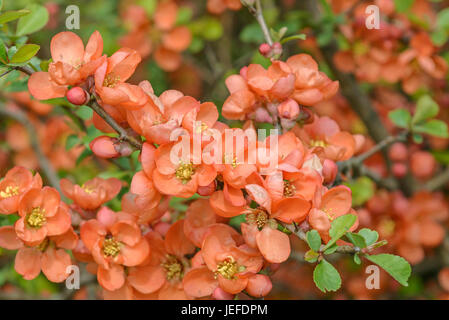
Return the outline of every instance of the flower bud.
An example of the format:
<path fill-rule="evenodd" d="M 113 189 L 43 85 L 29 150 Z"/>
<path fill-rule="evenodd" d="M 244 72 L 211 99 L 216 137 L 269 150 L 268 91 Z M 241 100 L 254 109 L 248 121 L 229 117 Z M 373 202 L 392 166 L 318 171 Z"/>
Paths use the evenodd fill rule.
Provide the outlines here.
<path fill-rule="evenodd" d="M 116 149 L 114 144 L 116 139 L 106 136 L 100 136 L 91 141 L 89 145 L 91 149 L 94 154 L 101 158 L 115 158 L 120 156 L 120 154 Z"/>
<path fill-rule="evenodd" d="M 107 227 L 112 225 L 116 221 L 116 217 L 115 212 L 110 209 L 106 207 L 103 207 L 98 211 L 97 216 L 97 220 L 103 225 Z"/>
<path fill-rule="evenodd" d="M 392 168 L 392 172 L 395 177 L 400 178 L 405 176 L 407 172 L 407 166 L 403 163 L 397 162 L 393 164 Z"/>
<path fill-rule="evenodd" d="M 248 279 L 248 283 L 246 289 L 246 290 L 250 296 L 258 298 L 266 296 L 271 290 L 272 288 L 272 283 L 270 279 L 267 275 L 259 274 L 254 274 L 256 275 L 252 276 Z"/>
<path fill-rule="evenodd" d="M 271 51 L 271 46 L 266 43 L 264 43 L 259 46 L 259 51 L 261 55 L 268 58 L 268 54 L 269 55 Z"/>
<path fill-rule="evenodd" d="M 116 151 L 120 153 L 120 156 L 125 157 L 130 156 L 134 150 L 133 148 L 128 142 L 124 141 L 119 141 L 121 142 L 116 142 L 114 145 Z"/>
<path fill-rule="evenodd" d="M 280 57 L 278 56 L 282 55 L 283 50 L 282 45 L 278 42 L 277 42 L 272 45 L 272 57 Z"/>
<path fill-rule="evenodd" d="M 430 178 L 433 174 L 436 168 L 436 162 L 432 154 L 428 152 L 424 151 L 419 151 L 412 154 L 410 160 L 410 168 L 413 175 L 420 179 L 425 179 Z"/>
<path fill-rule="evenodd" d="M 84 105 L 88 100 L 88 93 L 80 87 L 74 87 L 67 91 L 67 92 L 66 96 L 68 101 L 73 104 L 76 105 Z"/>
<path fill-rule="evenodd" d="M 407 148 L 404 143 L 397 142 L 392 145 L 389 150 L 388 153 L 391 160 L 395 162 L 399 162 L 406 161 L 408 156 L 408 152 Z"/>
<path fill-rule="evenodd" d="M 282 118 L 288 119 L 290 120 L 294 120 L 299 116 L 300 112 L 300 108 L 297 102 L 290 98 L 279 104 L 277 108 L 279 116 Z"/>
<path fill-rule="evenodd" d="M 331 160 L 327 159 L 325 159 L 323 163 L 323 169 L 322 174 L 323 172 L 324 183 L 327 184 L 333 183 L 336 177 L 338 170 L 338 168 L 335 162 Z"/>

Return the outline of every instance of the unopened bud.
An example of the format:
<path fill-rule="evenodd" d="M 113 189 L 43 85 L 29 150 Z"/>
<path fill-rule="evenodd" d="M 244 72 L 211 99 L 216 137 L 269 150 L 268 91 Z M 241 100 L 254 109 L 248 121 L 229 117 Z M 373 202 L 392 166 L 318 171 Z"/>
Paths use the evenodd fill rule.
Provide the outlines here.
<path fill-rule="evenodd" d="M 264 43 L 259 46 L 259 51 L 261 55 L 268 58 L 269 55 L 271 51 L 271 46 L 266 43 Z"/>
<path fill-rule="evenodd" d="M 290 98 L 279 104 L 277 108 L 279 116 L 282 118 L 288 119 L 290 120 L 294 120 L 299 116 L 300 112 L 300 108 L 297 102 Z"/>
<path fill-rule="evenodd" d="M 88 100 L 88 94 L 85 90 L 80 87 L 74 87 L 67 91 L 67 92 L 66 96 L 68 101 L 71 103 L 75 105 L 84 105 Z"/>
<path fill-rule="evenodd" d="M 253 297 L 258 298 L 266 296 L 271 291 L 272 287 L 272 283 L 270 279 L 267 275 L 259 274 L 255 274 L 248 279 L 248 283 L 246 289 L 249 295 Z"/>
<path fill-rule="evenodd" d="M 115 158 L 120 156 L 120 154 L 116 149 L 114 144 L 117 139 L 112 138 L 107 136 L 100 136 L 91 141 L 89 145 L 93 153 L 99 157 L 108 159 L 109 158 Z"/>

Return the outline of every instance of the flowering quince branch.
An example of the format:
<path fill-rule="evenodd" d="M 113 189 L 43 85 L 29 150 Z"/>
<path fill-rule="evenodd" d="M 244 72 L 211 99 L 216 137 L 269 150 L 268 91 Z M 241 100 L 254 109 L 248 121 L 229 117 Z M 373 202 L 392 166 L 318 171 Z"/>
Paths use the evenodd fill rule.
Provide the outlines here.
<path fill-rule="evenodd" d="M 142 142 L 137 139 L 133 137 L 110 116 L 96 101 L 96 99 L 92 99 L 86 104 L 112 127 L 119 135 L 119 139 L 124 140 L 130 143 L 134 147 L 139 150 L 143 149 L 142 148 Z"/>
<path fill-rule="evenodd" d="M 423 187 L 423 189 L 430 191 L 435 191 L 443 187 L 448 184 L 449 180 L 449 167 L 444 170 L 438 174 L 432 179 L 427 182 Z"/>
<path fill-rule="evenodd" d="M 270 47 L 273 46 L 273 41 L 265 20 L 263 14 L 263 10 L 261 5 L 260 0 L 241 0 L 242 4 L 246 6 L 250 12 L 255 18 L 259 24 L 264 35 L 265 39 L 267 43 Z"/>

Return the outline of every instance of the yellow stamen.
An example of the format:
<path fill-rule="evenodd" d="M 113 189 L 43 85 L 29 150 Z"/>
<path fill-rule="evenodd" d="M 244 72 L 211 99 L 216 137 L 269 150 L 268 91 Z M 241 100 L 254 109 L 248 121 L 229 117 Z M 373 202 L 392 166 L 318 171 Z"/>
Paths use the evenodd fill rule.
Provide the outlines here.
<path fill-rule="evenodd" d="M 224 154 L 224 164 L 229 164 L 234 168 L 236 168 L 237 164 L 237 159 L 234 155 L 230 154 L 226 154 L 225 156 Z"/>
<path fill-rule="evenodd" d="M 4 191 L 0 191 L 0 197 L 3 198 L 9 198 L 13 196 L 15 196 L 19 194 L 19 187 L 17 186 L 7 186 L 5 190 Z"/>
<path fill-rule="evenodd" d="M 328 144 L 325 141 L 321 140 L 310 140 L 310 143 L 309 143 L 311 147 L 327 147 Z"/>
<path fill-rule="evenodd" d="M 27 214 L 26 221 L 29 227 L 38 229 L 42 227 L 46 222 L 45 211 L 45 209 L 41 209 L 40 207 L 37 207 L 32 209 L 31 213 Z"/>
<path fill-rule="evenodd" d="M 104 79 L 103 86 L 106 87 L 114 88 L 116 84 L 120 82 L 120 77 L 118 76 L 116 76 L 112 73 L 110 73 L 106 75 Z"/>
<path fill-rule="evenodd" d="M 229 257 L 217 265 L 217 269 L 215 272 L 215 277 L 217 277 L 219 273 L 221 275 L 225 278 L 231 280 L 236 278 L 236 274 L 245 270 L 246 268 L 243 266 L 238 266 L 237 262 L 235 260 L 232 256 L 229 256 Z"/>
<path fill-rule="evenodd" d="M 175 174 L 176 178 L 177 178 L 182 181 L 183 185 L 184 184 L 190 181 L 192 177 L 195 172 L 195 168 L 194 168 L 193 164 L 189 163 L 183 164 L 182 162 L 176 170 Z"/>
<path fill-rule="evenodd" d="M 105 257 L 111 257 L 109 256 L 116 257 L 120 252 L 121 248 L 121 244 L 112 237 L 105 239 L 103 243 L 103 253 Z"/>
<path fill-rule="evenodd" d="M 183 278 L 184 272 L 184 266 L 175 255 L 167 255 L 167 259 L 160 265 L 165 269 L 166 273 L 166 276 L 167 280 L 180 280 Z"/>
<path fill-rule="evenodd" d="M 266 226 L 268 224 L 270 227 L 274 220 L 269 218 L 269 214 L 264 210 L 260 208 L 255 208 L 257 209 L 249 209 L 249 213 L 247 213 L 246 218 L 247 222 L 251 225 L 256 225 L 259 230 Z"/>
<path fill-rule="evenodd" d="M 290 197 L 294 196 L 296 192 L 296 188 L 290 181 L 286 180 L 284 180 L 283 196 L 284 195 L 286 197 Z"/>
<path fill-rule="evenodd" d="M 84 183 L 81 187 L 85 192 L 89 194 L 93 193 L 95 189 L 85 185 Z"/>

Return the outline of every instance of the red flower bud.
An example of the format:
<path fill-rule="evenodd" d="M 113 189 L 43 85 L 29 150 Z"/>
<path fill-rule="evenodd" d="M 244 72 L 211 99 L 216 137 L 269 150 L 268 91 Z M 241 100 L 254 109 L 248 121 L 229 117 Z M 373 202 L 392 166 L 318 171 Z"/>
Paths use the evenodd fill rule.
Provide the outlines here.
<path fill-rule="evenodd" d="M 246 289 L 246 290 L 250 296 L 258 298 L 266 296 L 271 290 L 272 288 L 272 283 L 270 279 L 267 275 L 260 274 L 256 274 L 248 279 L 248 283 Z"/>
<path fill-rule="evenodd" d="M 268 58 L 268 54 L 269 55 L 271 51 L 271 46 L 266 43 L 264 43 L 259 46 L 259 51 L 261 55 Z"/>
<path fill-rule="evenodd" d="M 397 162 L 406 161 L 408 156 L 408 151 L 406 146 L 405 145 L 405 144 L 397 142 L 392 145 L 388 152 L 389 156 L 392 160 L 393 161 Z"/>
<path fill-rule="evenodd" d="M 290 98 L 279 104 L 277 108 L 279 116 L 286 119 L 292 120 L 296 119 L 299 115 L 300 111 L 300 107 L 296 101 Z"/>
<path fill-rule="evenodd" d="M 88 95 L 86 91 L 80 87 L 74 87 L 67 91 L 67 92 L 66 96 L 68 101 L 73 104 L 76 105 L 84 105 L 88 100 Z"/>
<path fill-rule="evenodd" d="M 431 153 L 424 151 L 419 151 L 411 154 L 410 165 L 410 169 L 414 176 L 421 179 L 425 179 L 430 178 L 433 174 L 436 168 L 436 163 L 435 159 Z"/>
<path fill-rule="evenodd" d="M 323 169 L 322 174 L 323 172 L 324 183 L 328 184 L 332 183 L 335 179 L 338 171 L 338 168 L 335 162 L 331 160 L 327 159 L 325 159 L 323 163 Z"/>
<path fill-rule="evenodd" d="M 91 149 L 93 153 L 99 157 L 104 158 L 115 158 L 120 156 L 120 153 L 116 150 L 115 145 L 115 141 L 116 139 L 106 136 L 100 136 L 91 141 L 90 146 Z"/>
<path fill-rule="evenodd" d="M 394 176 L 399 178 L 405 176 L 407 172 L 407 167 L 404 163 L 396 162 L 398 163 L 394 163 L 392 167 L 392 172 Z"/>

